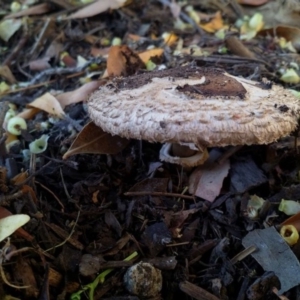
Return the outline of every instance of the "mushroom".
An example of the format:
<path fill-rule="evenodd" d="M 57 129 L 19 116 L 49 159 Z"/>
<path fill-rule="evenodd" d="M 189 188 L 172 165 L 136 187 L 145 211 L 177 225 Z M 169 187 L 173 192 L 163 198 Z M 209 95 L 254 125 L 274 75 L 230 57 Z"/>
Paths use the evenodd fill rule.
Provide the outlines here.
<path fill-rule="evenodd" d="M 153 142 L 167 143 L 160 152 L 160 159 L 181 164 L 185 166 L 195 166 L 204 161 L 207 156 L 206 147 L 217 147 L 258 144 L 268 144 L 290 134 L 297 127 L 300 108 L 299 100 L 287 90 L 280 86 L 266 83 L 261 83 L 230 75 L 223 70 L 212 68 L 203 68 L 192 66 L 184 66 L 175 68 L 149 72 L 124 78 L 115 78 L 92 94 L 88 102 L 89 115 L 96 125 L 100 126 L 104 131 L 127 138 L 141 139 Z M 182 146 L 180 150 L 188 148 L 190 157 L 179 158 L 174 144 Z"/>

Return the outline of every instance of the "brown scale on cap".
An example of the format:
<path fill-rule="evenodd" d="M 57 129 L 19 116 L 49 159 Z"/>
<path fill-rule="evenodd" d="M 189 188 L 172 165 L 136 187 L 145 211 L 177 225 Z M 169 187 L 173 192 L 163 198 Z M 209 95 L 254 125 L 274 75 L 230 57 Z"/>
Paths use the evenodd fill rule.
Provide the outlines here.
<path fill-rule="evenodd" d="M 90 117 L 96 124 L 109 133 L 127 138 L 142 139 L 152 142 L 164 142 L 184 144 L 195 144 L 198 148 L 233 145 L 268 144 L 292 132 L 297 127 L 300 108 L 298 99 L 282 87 L 272 84 L 268 90 L 259 83 L 230 75 L 222 70 L 188 66 L 145 73 L 123 78 L 116 78 L 91 95 L 88 104 Z"/>

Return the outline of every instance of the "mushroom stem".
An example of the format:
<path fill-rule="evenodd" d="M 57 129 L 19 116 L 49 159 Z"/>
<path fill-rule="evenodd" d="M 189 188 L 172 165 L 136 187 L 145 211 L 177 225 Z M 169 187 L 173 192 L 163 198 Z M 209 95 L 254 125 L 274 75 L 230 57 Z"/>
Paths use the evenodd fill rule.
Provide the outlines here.
<path fill-rule="evenodd" d="M 162 146 L 162 147 L 160 151 L 160 159 L 167 162 L 172 163 L 180 164 L 184 167 L 194 167 L 202 164 L 207 160 L 208 156 L 208 152 L 206 148 L 202 151 L 197 151 L 190 148 L 189 146 L 185 145 L 167 143 Z"/>

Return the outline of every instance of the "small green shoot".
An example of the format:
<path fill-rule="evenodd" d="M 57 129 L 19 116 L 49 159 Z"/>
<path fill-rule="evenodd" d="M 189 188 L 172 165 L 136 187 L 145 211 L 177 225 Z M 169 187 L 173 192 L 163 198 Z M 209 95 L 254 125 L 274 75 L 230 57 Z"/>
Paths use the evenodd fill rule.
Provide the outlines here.
<path fill-rule="evenodd" d="M 104 271 L 96 277 L 94 281 L 82 287 L 82 289 L 77 292 L 72 294 L 70 299 L 73 300 L 81 300 L 81 294 L 86 291 L 88 291 L 89 299 L 90 300 L 94 300 L 94 292 L 100 282 L 100 284 L 104 283 L 105 279 L 106 276 L 114 270 L 115 269 L 111 268 Z M 124 261 L 129 261 L 136 257 L 138 254 L 136 251 L 124 259 Z"/>

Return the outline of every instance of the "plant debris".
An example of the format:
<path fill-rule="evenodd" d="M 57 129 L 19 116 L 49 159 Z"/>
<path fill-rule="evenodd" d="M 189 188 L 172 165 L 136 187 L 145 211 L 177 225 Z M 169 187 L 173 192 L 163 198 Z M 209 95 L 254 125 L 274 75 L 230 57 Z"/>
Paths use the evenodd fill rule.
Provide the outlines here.
<path fill-rule="evenodd" d="M 150 299 L 182 299 L 221 300 L 298 299 L 300 291 L 300 215 L 298 211 L 300 196 L 300 171 L 298 127 L 300 88 L 299 31 L 299 3 L 295 1 L 268 0 L 248 1 L 195 0 L 179 1 L 112 0 L 14 1 L 2 0 L 1 5 L 0 28 L 0 262 L 0 299 L 45 300 Z M 158 99 L 165 105 L 163 115 L 158 109 Z M 202 120 L 200 130 L 195 130 L 198 120 Z M 90 116 L 97 121 L 101 128 L 91 122 Z M 181 129 L 188 123 L 189 132 Z M 185 163 L 193 156 L 193 164 Z M 139 276 L 132 275 L 136 269 Z"/>

